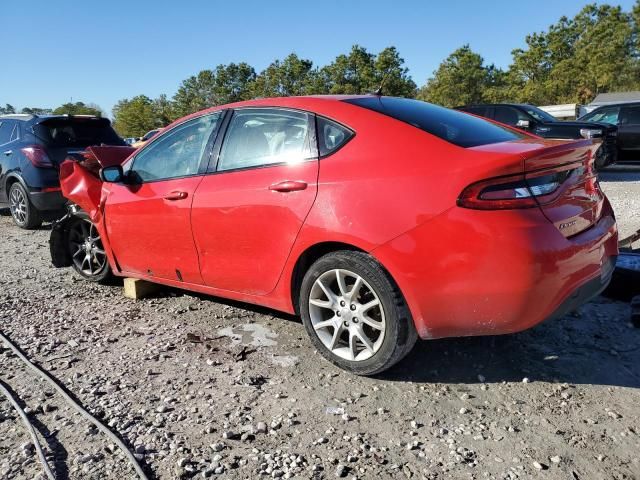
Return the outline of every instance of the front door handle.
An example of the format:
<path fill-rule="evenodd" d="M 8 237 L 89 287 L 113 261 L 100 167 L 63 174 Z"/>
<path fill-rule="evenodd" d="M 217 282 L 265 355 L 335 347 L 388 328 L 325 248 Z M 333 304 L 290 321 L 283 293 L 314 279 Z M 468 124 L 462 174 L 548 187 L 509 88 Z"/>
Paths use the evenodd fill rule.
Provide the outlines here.
<path fill-rule="evenodd" d="M 172 191 L 164 196 L 164 199 L 172 201 L 185 199 L 188 197 L 188 193 L 183 191 Z"/>
<path fill-rule="evenodd" d="M 287 192 L 298 191 L 306 189 L 308 185 L 305 181 L 284 181 L 274 184 L 270 185 L 269 189 L 273 191 L 282 192 Z"/>
<path fill-rule="evenodd" d="M 7 150 L 3 152 L 5 156 L 8 156 L 12 154 L 12 150 Z"/>

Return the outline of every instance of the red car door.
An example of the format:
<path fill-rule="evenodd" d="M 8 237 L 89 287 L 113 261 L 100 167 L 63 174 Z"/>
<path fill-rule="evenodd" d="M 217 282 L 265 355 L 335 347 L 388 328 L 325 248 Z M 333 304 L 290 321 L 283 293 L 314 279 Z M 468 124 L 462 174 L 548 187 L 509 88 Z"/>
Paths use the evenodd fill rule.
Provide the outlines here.
<path fill-rule="evenodd" d="M 138 274 L 193 283 L 202 284 L 197 252 L 194 246 L 190 216 L 194 193 L 202 178 L 221 116 L 221 111 L 187 121 L 165 132 L 132 158 L 128 165 L 127 184 L 111 184 L 105 207 L 105 222 L 108 236 L 116 259 L 123 271 Z"/>
<path fill-rule="evenodd" d="M 192 207 L 192 220 L 194 237 L 199 253 L 202 277 L 206 285 L 221 289 L 256 295 L 267 294 L 275 288 L 291 249 L 316 196 L 318 171 L 313 116 L 296 111 L 268 108 L 249 108 L 234 110 L 215 164 L 209 167 L 216 172 L 205 176 L 196 191 Z"/>

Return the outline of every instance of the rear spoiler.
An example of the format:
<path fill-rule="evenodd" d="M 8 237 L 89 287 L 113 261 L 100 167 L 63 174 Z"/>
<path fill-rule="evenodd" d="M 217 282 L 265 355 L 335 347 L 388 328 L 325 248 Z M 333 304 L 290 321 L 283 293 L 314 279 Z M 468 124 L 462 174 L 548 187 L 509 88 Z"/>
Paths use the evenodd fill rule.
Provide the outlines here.
<path fill-rule="evenodd" d="M 523 153 L 524 165 L 525 172 L 530 173 L 539 170 L 543 170 L 551 168 L 556 168 L 563 165 L 578 164 L 584 164 L 589 160 L 591 165 L 595 156 L 595 151 L 599 148 L 599 143 L 589 139 L 567 141 L 551 146 L 547 146 L 543 148 Z"/>

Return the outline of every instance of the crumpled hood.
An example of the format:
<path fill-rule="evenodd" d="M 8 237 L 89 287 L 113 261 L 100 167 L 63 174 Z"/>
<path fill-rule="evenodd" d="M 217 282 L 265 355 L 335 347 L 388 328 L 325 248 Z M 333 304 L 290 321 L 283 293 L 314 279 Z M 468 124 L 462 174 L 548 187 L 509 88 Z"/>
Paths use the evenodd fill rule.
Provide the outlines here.
<path fill-rule="evenodd" d="M 89 216 L 94 223 L 98 223 L 101 218 L 101 213 L 100 209 L 102 193 L 102 186 L 103 182 L 99 179 L 96 172 L 76 161 L 70 160 L 65 160 L 60 166 L 60 181 L 61 191 L 64 197 L 81 207 Z"/>
<path fill-rule="evenodd" d="M 87 160 L 92 157 L 99 163 L 101 167 L 105 167 L 122 164 L 127 160 L 136 149 L 128 146 L 94 146 L 86 148 L 84 156 Z"/>
<path fill-rule="evenodd" d="M 70 157 L 61 164 L 59 173 L 61 190 L 64 197 L 78 205 L 88 214 L 94 223 L 98 223 L 101 218 L 101 209 L 105 196 L 102 190 L 103 183 L 99 177 L 99 169 L 124 163 L 136 149 L 131 147 L 121 146 L 93 146 L 86 149 L 82 154 L 82 162 Z"/>

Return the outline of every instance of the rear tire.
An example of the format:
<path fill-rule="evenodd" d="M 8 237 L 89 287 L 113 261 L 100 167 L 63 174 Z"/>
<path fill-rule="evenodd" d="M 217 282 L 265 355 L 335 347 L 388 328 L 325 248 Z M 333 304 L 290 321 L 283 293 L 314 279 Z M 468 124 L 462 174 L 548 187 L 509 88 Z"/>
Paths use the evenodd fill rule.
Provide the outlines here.
<path fill-rule="evenodd" d="M 327 254 L 316 261 L 305 274 L 300 290 L 299 307 L 304 325 L 313 344 L 324 357 L 341 368 L 359 375 L 372 375 L 382 372 L 397 363 L 411 351 L 417 339 L 417 334 L 411 315 L 401 292 L 391 277 L 373 257 L 362 252 L 350 251 L 338 251 Z"/>
<path fill-rule="evenodd" d="M 102 283 L 108 283 L 112 277 L 112 272 L 99 233 L 94 225 L 86 214 L 82 213 L 74 217 L 68 228 L 67 236 L 67 240 L 72 266 L 77 273 L 85 279 L 93 282 Z"/>
<path fill-rule="evenodd" d="M 29 230 L 37 228 L 42 225 L 43 220 L 39 211 L 34 207 L 29 198 L 27 190 L 18 182 L 14 182 L 9 189 L 9 202 L 11 214 L 14 222 L 18 227 Z"/>

